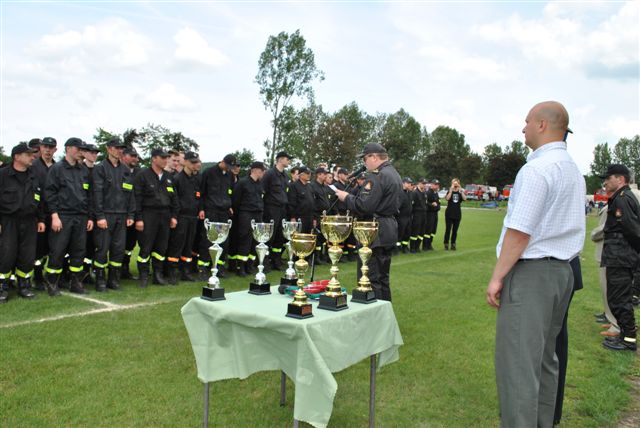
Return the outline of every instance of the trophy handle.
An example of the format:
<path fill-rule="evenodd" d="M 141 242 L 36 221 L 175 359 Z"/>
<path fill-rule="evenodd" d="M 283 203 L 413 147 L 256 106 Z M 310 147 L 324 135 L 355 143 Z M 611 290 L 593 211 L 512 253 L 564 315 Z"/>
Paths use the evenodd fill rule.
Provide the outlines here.
<path fill-rule="evenodd" d="M 210 227 L 211 222 L 210 222 L 208 218 L 205 218 L 204 221 L 204 225 L 206 229 L 209 229 Z"/>
<path fill-rule="evenodd" d="M 230 219 L 229 218 L 227 222 L 229 226 L 230 229 L 232 226 L 232 220 Z"/>
<path fill-rule="evenodd" d="M 255 229 L 255 225 L 256 223 L 254 219 L 252 219 L 251 222 L 251 228 L 254 229 Z"/>
<path fill-rule="evenodd" d="M 301 218 L 298 218 L 296 221 L 297 225 L 296 223 L 296 230 L 299 232 L 301 228 L 302 225 Z"/>

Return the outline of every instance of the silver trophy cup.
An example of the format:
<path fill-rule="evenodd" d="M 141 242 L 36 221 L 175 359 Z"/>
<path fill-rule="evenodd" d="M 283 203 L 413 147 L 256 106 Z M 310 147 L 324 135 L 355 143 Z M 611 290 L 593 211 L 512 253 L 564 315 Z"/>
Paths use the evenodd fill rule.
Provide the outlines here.
<path fill-rule="evenodd" d="M 253 238 L 259 243 L 256 246 L 256 252 L 258 260 L 258 270 L 253 281 L 250 286 L 250 293 L 255 294 L 270 294 L 270 284 L 267 283 L 266 276 L 263 271 L 264 267 L 263 263 L 265 258 L 269 253 L 269 249 L 266 244 L 272 237 L 274 230 L 274 222 L 272 219 L 270 223 L 257 223 L 253 219 L 251 223 Z"/>
<path fill-rule="evenodd" d="M 288 268 L 286 269 L 284 279 L 291 281 L 290 285 L 295 285 L 295 281 L 297 278 L 295 271 L 293 267 L 293 252 L 291 242 L 292 233 L 301 231 L 301 220 L 299 219 L 296 221 L 287 221 L 283 218 L 282 223 L 283 236 L 287 241 L 286 246 L 289 258 L 288 263 Z"/>
<path fill-rule="evenodd" d="M 212 300 L 224 299 L 224 289 L 220 289 L 220 282 L 217 276 L 218 268 L 218 262 L 223 250 L 219 244 L 223 243 L 227 238 L 231 229 L 232 221 L 228 220 L 226 223 L 218 222 L 211 222 L 205 218 L 204 223 L 208 239 L 213 243 L 209 250 L 213 265 L 212 274 L 208 281 L 208 287 L 203 287 L 203 297 Z M 221 290 L 222 294 L 219 291 L 215 292 L 212 290 Z"/>

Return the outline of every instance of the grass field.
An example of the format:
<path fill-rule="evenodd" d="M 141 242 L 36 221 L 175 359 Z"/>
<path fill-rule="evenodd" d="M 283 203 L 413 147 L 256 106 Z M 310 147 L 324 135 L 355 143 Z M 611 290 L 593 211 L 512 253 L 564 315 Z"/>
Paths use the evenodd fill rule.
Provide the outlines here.
<path fill-rule="evenodd" d="M 55 300 L 40 292 L 36 300 L 26 301 L 14 297 L 0 308 L 0 427 L 110 426 L 114 427 L 163 426 L 172 427 L 197 426 L 201 423 L 202 387 L 196 377 L 195 362 L 180 313 L 181 305 L 200 293 L 200 284 L 181 283 L 178 287 L 155 287 L 140 290 L 135 283 L 125 282 L 123 292 L 91 293 L 88 297 L 107 303 L 87 301 L 66 295 Z M 485 304 L 484 293 L 495 259 L 495 245 L 505 211 L 465 210 L 459 235 L 457 252 L 443 252 L 441 243 L 444 224 L 442 217 L 434 252 L 395 256 L 391 274 L 395 311 L 405 344 L 400 350 L 400 360 L 379 372 L 377 391 L 377 427 L 494 427 L 498 425 L 497 402 L 493 366 L 495 312 Z M 570 311 L 570 355 L 563 427 L 612 427 L 630 402 L 628 375 L 640 375 L 640 369 L 633 355 L 612 353 L 601 348 L 600 329 L 592 315 L 602 311 L 593 244 L 586 242 L 582 263 L 586 289 L 575 295 Z M 245 379 L 213 383 L 210 421 L 213 427 L 290 427 L 293 410 L 293 389 L 289 383 L 286 407 L 278 407 L 279 372 L 263 372 Z M 365 427 L 368 420 L 368 359 L 335 375 L 338 385 L 330 427 Z M 355 262 L 341 265 L 341 282 L 351 290 L 355 281 Z M 233 277 L 222 280 L 227 292 L 248 289 L 248 279 Z M 328 277 L 328 268 L 324 266 L 317 270 L 316 278 Z M 279 271 L 269 274 L 270 282 L 278 283 Z M 588 218 L 588 231 L 595 225 L 595 218 Z M 90 315 L 76 314 L 94 310 Z"/>

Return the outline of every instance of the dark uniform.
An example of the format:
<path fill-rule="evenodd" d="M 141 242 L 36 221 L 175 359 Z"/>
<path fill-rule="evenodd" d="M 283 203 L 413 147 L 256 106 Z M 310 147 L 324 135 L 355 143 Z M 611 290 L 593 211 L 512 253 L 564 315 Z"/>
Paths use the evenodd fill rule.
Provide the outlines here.
<path fill-rule="evenodd" d="M 412 216 L 410 242 L 410 252 L 415 253 L 420 250 L 421 247 L 424 240 L 424 234 L 426 230 L 427 214 L 427 202 L 425 193 L 418 188 L 411 192 L 410 191 L 412 204 Z"/>
<path fill-rule="evenodd" d="M 88 168 L 79 161 L 73 166 L 64 159 L 52 166 L 47 177 L 45 191 L 45 198 L 47 202 L 47 208 L 50 214 L 57 213 L 62 223 L 62 229 L 57 232 L 51 231 L 49 238 L 50 253 L 46 270 L 48 287 L 51 295 L 58 294 L 58 282 L 63 271 L 65 254 L 69 254 L 70 292 L 85 293 L 81 280 L 81 275 L 86 248 L 86 231 L 88 222 L 92 214 L 92 197 L 90 188 Z M 73 146 L 78 147 L 82 146 L 82 141 L 72 137 L 65 143 L 65 147 Z"/>
<path fill-rule="evenodd" d="M 343 253 L 346 258 L 350 261 L 354 261 L 357 255 L 357 242 L 352 231 L 348 238 L 344 241 L 343 248 Z M 342 201 L 338 201 L 335 206 L 336 211 L 337 209 L 337 214 L 342 215 L 347 215 L 347 210 L 346 203 Z M 349 191 L 349 192 L 353 191 L 353 187 L 348 187 L 348 185 L 338 180 L 334 184 L 338 190 Z"/>
<path fill-rule="evenodd" d="M 315 204 L 312 187 L 308 182 L 305 186 L 299 179 L 290 186 L 288 194 L 287 215 L 289 219 L 300 219 L 301 223 L 301 233 L 312 233 L 314 210 Z"/>
<path fill-rule="evenodd" d="M 45 225 L 45 231 L 37 234 L 36 254 L 35 255 L 34 277 L 36 289 L 44 290 L 44 284 L 43 271 L 49 251 L 48 243 L 51 225 L 51 216 L 47 214 L 46 201 L 43 193 L 46 183 L 46 178 L 51 167 L 46 165 L 42 158 L 37 158 L 33 163 L 30 169 L 34 175 L 38 186 L 41 191 L 42 208 L 45 213 L 44 221 Z M 44 139 L 45 143 L 51 146 L 56 146 L 54 138 L 48 137 Z M 56 162 L 52 160 L 52 166 Z"/>
<path fill-rule="evenodd" d="M 400 199 L 400 205 L 397 219 L 398 221 L 398 243 L 403 252 L 408 252 L 411 235 L 411 226 L 413 206 L 412 203 L 412 190 L 403 190 Z"/>
<path fill-rule="evenodd" d="M 132 275 L 130 271 L 130 261 L 132 253 L 137 243 L 137 232 L 135 228 L 135 224 L 131 225 L 126 228 L 125 249 L 124 255 L 122 263 L 121 274 L 121 278 L 126 279 L 138 279 Z M 137 175 L 140 172 L 141 168 L 137 166 L 133 168 L 126 167 L 130 170 L 130 180 L 133 184 Z M 135 204 L 135 198 L 134 201 Z"/>
<path fill-rule="evenodd" d="M 139 252 L 137 260 L 141 287 L 146 287 L 148 280 L 150 259 L 153 266 L 153 283 L 165 286 L 166 282 L 162 274 L 163 266 L 168 245 L 171 218 L 178 218 L 178 202 L 172 179 L 168 173 L 163 172 L 161 179 L 152 168 L 143 168 L 134 180 L 134 191 L 136 207 L 135 221 L 144 221 L 143 231 L 138 233 Z"/>
<path fill-rule="evenodd" d="M 256 242 L 253 237 L 251 224 L 252 220 L 258 223 L 262 222 L 264 206 L 263 201 L 263 189 L 262 184 L 258 181 L 254 180 L 251 176 L 241 178 L 234 191 L 233 198 L 233 208 L 235 216 L 231 239 L 235 244 L 236 252 L 232 255 L 236 263 L 237 271 L 240 276 L 245 276 L 251 272 L 252 266 L 256 258 L 255 250 Z"/>
<path fill-rule="evenodd" d="M 272 267 L 279 270 L 282 264 L 281 259 L 285 241 L 282 230 L 282 220 L 287 217 L 287 209 L 288 199 L 287 194 L 289 187 L 289 180 L 285 171 L 280 172 L 275 166 L 266 171 L 261 181 L 264 192 L 264 222 L 274 221 L 274 232 L 272 238 L 269 243 L 271 256 L 270 257 Z"/>
<path fill-rule="evenodd" d="M 91 269 L 93 265 L 96 251 L 96 243 L 94 235 L 95 230 L 94 229 L 86 232 L 86 246 L 84 258 L 84 273 L 83 278 L 85 284 L 93 284 L 93 279 L 91 276 Z M 93 172 L 95 165 L 90 165 L 87 163 L 83 162 L 83 165 L 87 168 L 89 176 L 89 186 L 92 192 L 94 188 L 93 179 Z M 97 151 L 97 147 L 93 144 L 89 145 L 83 142 L 83 150 L 88 150 L 92 145 Z M 95 216 L 89 218 L 95 222 Z"/>
<path fill-rule="evenodd" d="M 361 220 L 377 220 L 379 225 L 378 237 L 371 245 L 372 255 L 368 264 L 369 270 L 368 275 L 377 299 L 391 301 L 391 293 L 389 281 L 389 276 L 392 251 L 396 244 L 398 229 L 398 225 L 395 217 L 398 213 L 402 191 L 402 181 L 397 171 L 389 162 L 385 161 L 376 169 L 367 174 L 365 183 L 358 196 L 348 195 L 345 201 L 349 210 Z M 366 144 L 364 154 L 385 152 L 384 148 L 378 144 Z"/>
<path fill-rule="evenodd" d="M 638 265 L 640 258 L 640 209 L 638 202 L 627 184 L 614 193 L 608 200 L 607 217 L 604 228 L 604 243 L 600 266 L 606 267 L 607 291 L 607 299 L 612 313 L 618 322 L 621 332 L 618 345 L 635 350 L 636 327 L 632 302 L 632 286 L 634 271 Z"/>
<path fill-rule="evenodd" d="M 94 166 L 93 173 L 94 204 L 96 220 L 107 220 L 107 229 L 95 227 L 93 236 L 96 246 L 96 250 L 93 263 L 96 269 L 96 289 L 103 292 L 105 285 L 105 268 L 109 266 L 109 275 L 106 287 L 112 289 L 119 289 L 119 279 L 125 252 L 127 220 L 133 220 L 135 213 L 135 201 L 133 193 L 133 179 L 130 169 L 120 161 L 114 166 L 108 158 Z"/>
<path fill-rule="evenodd" d="M 429 188 L 426 193 L 427 207 L 426 230 L 424 236 L 423 249 L 429 250 L 433 250 L 432 243 L 437 231 L 438 219 L 438 213 L 440 210 L 440 199 L 436 190 Z"/>
<path fill-rule="evenodd" d="M 30 298 L 34 297 L 30 282 L 33 272 L 36 251 L 37 229 L 37 221 L 43 221 L 40 192 L 36 178 L 29 168 L 23 172 L 18 171 L 11 165 L 0 169 L 0 303 L 6 302 L 8 295 L 8 282 L 14 269 L 18 284 L 18 293 L 21 297 Z M 17 154 L 29 152 L 34 153 L 25 143 L 15 146 L 12 152 Z"/>
<path fill-rule="evenodd" d="M 323 183 L 315 180 L 310 184 L 314 200 L 314 218 L 318 231 L 320 228 L 320 223 L 323 213 L 330 215 L 329 209 L 331 204 L 329 197 L 329 192 L 334 193 Z M 322 265 L 323 258 L 325 262 L 331 261 L 324 255 L 325 247 L 325 239 L 322 233 L 317 233 L 316 244 L 315 265 Z"/>

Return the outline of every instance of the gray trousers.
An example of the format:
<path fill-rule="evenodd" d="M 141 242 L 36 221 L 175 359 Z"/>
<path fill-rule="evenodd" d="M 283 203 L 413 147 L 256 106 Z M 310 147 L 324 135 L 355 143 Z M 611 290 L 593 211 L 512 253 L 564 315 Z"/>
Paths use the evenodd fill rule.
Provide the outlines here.
<path fill-rule="evenodd" d="M 568 262 L 541 259 L 535 260 L 519 261 L 504 279 L 497 319 L 495 360 L 496 378 L 500 405 L 501 427 L 506 428 L 552 427 L 558 378 L 558 360 L 555 354 L 556 337 L 561 329 L 573 287 L 573 275 Z"/>

